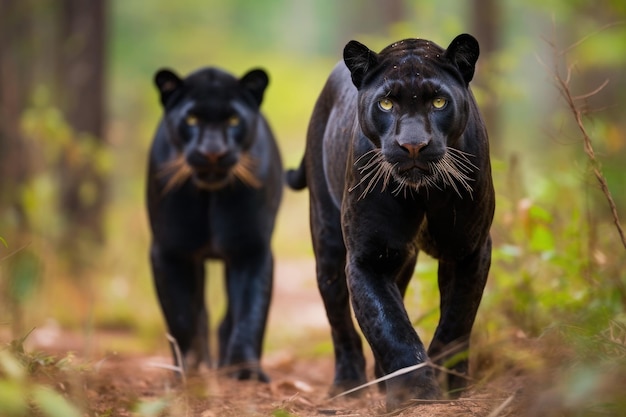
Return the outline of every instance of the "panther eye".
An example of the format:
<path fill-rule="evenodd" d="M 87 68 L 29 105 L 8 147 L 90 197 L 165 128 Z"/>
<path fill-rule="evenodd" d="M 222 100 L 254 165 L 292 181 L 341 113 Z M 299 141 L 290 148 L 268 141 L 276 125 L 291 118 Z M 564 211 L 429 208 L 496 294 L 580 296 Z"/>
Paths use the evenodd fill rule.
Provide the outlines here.
<path fill-rule="evenodd" d="M 438 97 L 433 100 L 432 104 L 435 109 L 441 109 L 445 107 L 447 103 L 447 101 L 445 98 L 441 97 Z"/>
<path fill-rule="evenodd" d="M 235 127 L 239 125 L 240 123 L 240 119 L 238 116 L 234 115 L 230 117 L 227 122 L 229 127 Z"/>
<path fill-rule="evenodd" d="M 393 107 L 393 103 L 390 99 L 384 98 L 380 100 L 379 99 L 378 104 L 380 109 L 386 112 L 390 112 Z"/>
<path fill-rule="evenodd" d="M 198 118 L 192 115 L 187 115 L 187 117 L 185 119 L 185 123 L 189 126 L 196 126 L 198 123 Z"/>

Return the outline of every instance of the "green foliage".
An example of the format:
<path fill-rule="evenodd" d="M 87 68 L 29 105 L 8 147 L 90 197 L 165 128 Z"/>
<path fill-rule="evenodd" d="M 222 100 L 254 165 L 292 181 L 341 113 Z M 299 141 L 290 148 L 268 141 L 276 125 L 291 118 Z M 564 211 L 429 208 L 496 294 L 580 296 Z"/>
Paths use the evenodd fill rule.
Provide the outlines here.
<path fill-rule="evenodd" d="M 591 312 L 598 309 L 609 317 L 622 311 L 620 283 L 625 277 L 620 273 L 613 282 L 601 279 L 602 265 L 597 264 L 589 253 L 589 243 L 586 239 L 591 227 L 597 227 L 585 223 L 585 200 L 580 198 L 572 200 L 572 196 L 582 195 L 576 188 L 555 187 L 551 192 L 559 194 L 561 201 L 568 201 L 568 211 L 557 209 L 558 203 L 550 210 L 528 198 L 519 199 L 514 205 L 502 192 L 499 198 L 500 208 L 497 213 L 504 218 L 504 227 L 496 227 L 496 240 L 492 277 L 495 281 L 489 288 L 498 288 L 488 302 L 497 301 L 512 324 L 530 335 L 537 336 L 548 326 L 556 320 L 571 320 L 573 315 L 587 309 Z M 607 236 L 608 240 L 595 250 L 604 257 L 608 248 L 616 244 L 615 239 Z M 621 259 L 611 254 L 611 262 L 622 263 Z"/>
<path fill-rule="evenodd" d="M 35 159 L 36 168 L 28 181 L 22 189 L 20 199 L 32 232 L 36 235 L 58 240 L 67 226 L 74 219 L 68 219 L 61 210 L 59 199 L 63 192 L 63 173 L 49 168 L 59 167 L 76 174 L 87 172 L 93 172 L 101 176 L 107 175 L 112 169 L 112 161 L 110 152 L 96 138 L 74 131 L 68 123 L 60 109 L 53 102 L 50 89 L 41 84 L 34 92 L 31 106 L 23 113 L 21 121 L 21 130 L 33 148 L 38 150 Z M 78 183 L 79 198 L 84 206 L 93 205 L 97 198 L 96 186 L 90 176 L 85 175 Z M 50 210 L 41 210 L 47 206 Z"/>
<path fill-rule="evenodd" d="M 35 381 L 34 376 L 46 369 L 53 372 L 62 368 L 62 361 L 56 361 L 48 355 L 31 355 L 24 352 L 23 344 L 27 335 L 14 341 L 10 345 L 0 349 L 0 415 L 10 417 L 16 417 L 36 415 L 51 417 L 78 417 L 82 415 L 78 408 L 62 395 L 44 384 Z"/>
<path fill-rule="evenodd" d="M 40 286 L 42 270 L 43 266 L 39 257 L 31 250 L 25 249 L 14 255 L 11 264 L 11 272 L 9 276 L 7 294 L 11 301 L 19 305 L 24 303 L 29 300 Z"/>
<path fill-rule="evenodd" d="M 141 401 L 134 406 L 134 412 L 137 417 L 156 417 L 161 415 L 169 407 L 169 402 L 165 398 L 161 398 L 156 400 L 147 402 Z"/>
<path fill-rule="evenodd" d="M 22 416 L 27 416 L 28 405 L 26 399 L 27 391 L 26 393 L 23 386 L 14 380 L 8 381 L 0 378 L 0 414 L 7 417 Z"/>
<path fill-rule="evenodd" d="M 43 261 L 30 247 L 22 247 L 10 253 L 4 258 L 0 258 L 2 260 L 0 278 L 0 298 L 3 306 L 12 318 L 11 324 L 14 333 L 21 331 L 24 312 L 28 303 L 34 299 L 41 287 L 43 271 Z M 9 245 L 4 242 L 7 249 Z"/>
<path fill-rule="evenodd" d="M 276 417 L 296 417 L 296 415 L 282 408 L 275 409 L 277 410 L 272 411 L 271 416 Z"/>
<path fill-rule="evenodd" d="M 45 415 L 49 417 L 79 417 L 82 415 L 78 409 L 70 403 L 63 397 L 49 388 L 41 386 L 35 386 L 32 390 L 31 394 L 34 402 L 43 413 Z"/>
<path fill-rule="evenodd" d="M 595 321 L 581 325 L 556 325 L 547 329 L 542 339 L 554 351 L 553 355 L 559 355 L 558 359 L 546 366 L 552 368 L 551 373 L 541 385 L 550 386 L 552 407 L 558 406 L 563 416 L 594 415 L 618 415 L 626 406 L 626 400 L 623 395 L 623 388 L 626 381 L 626 324 L 623 314 L 609 321 Z M 558 371 L 553 370 L 558 367 Z"/>

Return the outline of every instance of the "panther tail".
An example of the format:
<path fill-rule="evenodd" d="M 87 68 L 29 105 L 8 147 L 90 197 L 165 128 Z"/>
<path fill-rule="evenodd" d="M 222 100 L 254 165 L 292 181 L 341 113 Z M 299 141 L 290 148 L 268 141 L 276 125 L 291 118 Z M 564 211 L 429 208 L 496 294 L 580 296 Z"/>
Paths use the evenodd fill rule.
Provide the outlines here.
<path fill-rule="evenodd" d="M 295 190 L 302 190 L 307 186 L 307 182 L 305 169 L 304 162 L 304 157 L 300 164 L 300 166 L 296 169 L 291 169 L 286 172 L 286 181 L 289 187 Z"/>

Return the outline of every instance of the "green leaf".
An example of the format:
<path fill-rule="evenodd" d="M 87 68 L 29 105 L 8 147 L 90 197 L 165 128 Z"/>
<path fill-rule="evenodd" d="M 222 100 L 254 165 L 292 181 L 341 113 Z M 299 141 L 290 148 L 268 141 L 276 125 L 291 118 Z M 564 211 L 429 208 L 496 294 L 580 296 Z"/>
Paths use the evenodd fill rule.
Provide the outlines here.
<path fill-rule="evenodd" d="M 534 220 L 542 221 L 547 222 L 551 222 L 552 220 L 552 215 L 548 211 L 537 205 L 533 204 L 529 209 L 529 217 Z"/>
<path fill-rule="evenodd" d="M 143 417 L 155 417 L 161 415 L 163 411 L 165 411 L 168 406 L 168 402 L 164 399 L 159 399 L 159 400 L 147 402 L 139 402 L 134 408 L 135 413 Z"/>
<path fill-rule="evenodd" d="M 60 394 L 46 387 L 38 386 L 33 389 L 32 395 L 35 403 L 43 413 L 45 415 L 49 417 L 82 417 L 80 411 Z"/>
<path fill-rule="evenodd" d="M 42 266 L 39 258 L 30 251 L 24 250 L 17 254 L 13 259 L 12 272 L 10 278 L 10 294 L 13 299 L 19 302 L 24 302 L 33 294 L 39 285 Z"/>
<path fill-rule="evenodd" d="M 5 416 L 21 416 L 26 415 L 27 406 L 24 386 L 16 381 L 6 380 L 0 380 L 0 415 Z"/>
<path fill-rule="evenodd" d="M 532 230 L 531 234 L 530 247 L 533 251 L 542 252 L 554 250 L 554 240 L 552 232 L 544 225 L 536 225 Z"/>
<path fill-rule="evenodd" d="M 0 353 L 0 368 L 3 372 L 9 379 L 16 380 L 22 380 L 25 374 L 24 369 L 22 365 L 17 358 L 14 357 L 10 352 L 6 350 L 2 350 Z"/>
<path fill-rule="evenodd" d="M 274 417 L 295 417 L 295 415 L 281 408 L 274 410 L 271 415 Z"/>

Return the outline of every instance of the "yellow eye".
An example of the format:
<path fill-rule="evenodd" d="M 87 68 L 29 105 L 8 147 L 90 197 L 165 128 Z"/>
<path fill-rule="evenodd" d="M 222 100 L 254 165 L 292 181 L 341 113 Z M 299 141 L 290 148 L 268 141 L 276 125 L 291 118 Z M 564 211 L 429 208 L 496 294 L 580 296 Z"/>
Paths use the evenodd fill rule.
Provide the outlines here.
<path fill-rule="evenodd" d="M 228 119 L 228 124 L 230 127 L 234 127 L 239 125 L 240 121 L 240 119 L 238 116 L 234 115 Z"/>
<path fill-rule="evenodd" d="M 444 108 L 447 103 L 447 101 L 446 99 L 441 97 L 438 97 L 434 99 L 432 103 L 434 108 L 439 109 L 440 109 Z"/>
<path fill-rule="evenodd" d="M 381 110 L 388 112 L 393 108 L 393 102 L 390 100 L 386 98 L 382 98 L 384 99 L 379 100 L 378 104 Z"/>
<path fill-rule="evenodd" d="M 185 123 L 189 126 L 196 126 L 198 123 L 198 118 L 192 115 L 187 115 L 187 116 L 185 119 Z"/>

